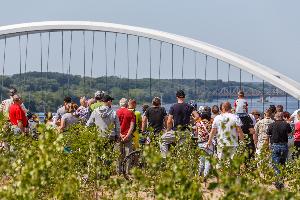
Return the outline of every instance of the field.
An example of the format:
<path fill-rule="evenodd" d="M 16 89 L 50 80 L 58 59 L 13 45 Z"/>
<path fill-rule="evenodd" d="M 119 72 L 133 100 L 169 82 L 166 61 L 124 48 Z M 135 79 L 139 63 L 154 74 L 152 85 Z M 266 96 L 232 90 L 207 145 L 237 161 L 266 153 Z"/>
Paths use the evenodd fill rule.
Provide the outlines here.
<path fill-rule="evenodd" d="M 276 177 L 270 165 L 270 158 L 268 150 L 259 158 L 245 164 L 245 148 L 242 144 L 234 159 L 221 163 L 221 169 L 216 169 L 217 160 L 213 157 L 209 158 L 213 166 L 209 178 L 205 181 L 198 173 L 198 160 L 202 152 L 196 147 L 192 140 L 188 139 L 184 144 L 174 146 L 166 159 L 162 158 L 159 150 L 158 141 L 154 141 L 143 148 L 144 167 L 131 169 L 129 181 L 116 172 L 119 154 L 114 149 L 113 144 L 106 139 L 98 136 L 96 128 L 88 128 L 79 125 L 62 134 L 41 125 L 38 129 L 39 133 L 38 140 L 30 136 L 18 135 L 13 135 L 1 121 L 0 140 L 9 145 L 1 149 L 0 170 L 1 175 L 0 192 L 1 199 L 300 199 L 300 160 L 291 160 L 284 168 L 280 177 Z M 281 190 L 276 190 L 273 184 L 277 179 L 284 180 L 285 188 Z"/>

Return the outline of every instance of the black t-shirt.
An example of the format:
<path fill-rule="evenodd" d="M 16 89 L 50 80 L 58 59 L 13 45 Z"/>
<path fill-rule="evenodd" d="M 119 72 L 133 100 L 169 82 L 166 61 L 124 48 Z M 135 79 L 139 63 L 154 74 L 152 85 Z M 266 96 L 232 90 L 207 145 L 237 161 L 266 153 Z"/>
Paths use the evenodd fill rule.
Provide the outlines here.
<path fill-rule="evenodd" d="M 270 124 L 268 129 L 267 134 L 270 135 L 270 140 L 271 144 L 276 143 L 288 143 L 288 134 L 292 132 L 291 125 L 286 122 L 282 120 L 283 121 L 275 121 L 274 123 Z"/>
<path fill-rule="evenodd" d="M 165 108 L 163 107 L 151 107 L 146 110 L 145 115 L 147 117 L 149 126 L 153 128 L 155 133 L 162 131 L 163 127 L 163 125 L 164 119 L 167 114 Z"/>
<path fill-rule="evenodd" d="M 238 114 L 239 117 L 242 123 L 242 124 L 241 128 L 244 134 L 247 134 L 250 140 L 250 145 L 254 145 L 253 135 L 251 133 L 250 135 L 250 130 L 248 129 L 253 128 L 254 128 L 254 124 L 252 119 L 251 118 L 248 114 Z"/>
<path fill-rule="evenodd" d="M 190 118 L 192 113 L 194 109 L 192 106 L 186 103 L 176 103 L 170 107 L 169 114 L 173 116 L 174 124 L 174 130 L 176 130 L 179 125 L 183 131 L 184 130 L 185 130 L 189 124 L 190 122 Z"/>

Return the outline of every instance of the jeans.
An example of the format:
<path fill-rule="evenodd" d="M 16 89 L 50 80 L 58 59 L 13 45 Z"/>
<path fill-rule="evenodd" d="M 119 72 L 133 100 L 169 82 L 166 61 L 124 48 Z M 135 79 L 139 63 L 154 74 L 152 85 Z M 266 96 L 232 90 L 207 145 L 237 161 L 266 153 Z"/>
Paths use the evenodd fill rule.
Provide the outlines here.
<path fill-rule="evenodd" d="M 280 174 L 280 169 L 279 171 L 278 165 L 284 165 L 287 159 L 288 153 L 288 144 L 282 143 L 274 143 L 271 145 L 272 157 L 273 167 L 275 171 L 275 174 L 278 175 Z"/>
<path fill-rule="evenodd" d="M 207 154 L 206 156 L 202 155 L 200 156 L 199 161 L 199 175 L 202 176 L 202 174 L 205 178 L 209 173 L 211 166 L 209 159 L 207 158 L 208 154 L 209 156 L 213 155 L 213 151 L 214 151 L 212 144 L 211 147 L 208 149 L 205 148 L 207 143 L 205 142 L 202 143 L 199 143 L 198 146 L 201 150 L 205 151 L 206 155 Z"/>

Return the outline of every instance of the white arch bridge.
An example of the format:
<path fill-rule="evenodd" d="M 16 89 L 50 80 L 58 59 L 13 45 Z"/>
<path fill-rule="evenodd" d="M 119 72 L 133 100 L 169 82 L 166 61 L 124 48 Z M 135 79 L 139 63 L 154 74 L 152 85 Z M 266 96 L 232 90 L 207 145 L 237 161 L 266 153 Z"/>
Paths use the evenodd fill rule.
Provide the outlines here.
<path fill-rule="evenodd" d="M 99 22 L 77 21 L 48 21 L 44 22 L 39 22 L 27 23 L 4 26 L 0 27 L 0 40 L 5 40 L 5 48 L 7 38 L 26 36 L 27 34 L 27 43 L 28 41 L 28 35 L 49 33 L 49 41 L 50 43 L 50 32 L 62 32 L 62 41 L 63 39 L 63 33 L 67 31 L 83 31 L 101 32 L 105 33 L 105 46 L 106 44 L 106 34 L 114 34 L 116 35 L 121 34 L 127 36 L 127 55 L 128 53 L 128 36 L 134 36 L 138 40 L 141 38 L 145 38 L 149 39 L 151 49 L 151 41 L 156 41 L 160 42 L 160 48 L 163 42 L 164 43 L 168 44 L 172 50 L 172 68 L 170 71 L 170 79 L 175 80 L 174 75 L 174 71 L 178 71 L 182 70 L 182 79 L 183 77 L 183 71 L 185 51 L 186 49 L 190 50 L 196 54 L 198 53 L 206 56 L 205 73 L 205 78 L 204 82 L 200 82 L 204 85 L 200 85 L 195 74 L 195 92 L 197 87 L 202 88 L 202 92 L 210 93 L 215 96 L 220 94 L 220 96 L 232 95 L 231 91 L 235 91 L 238 90 L 225 86 L 219 85 L 217 80 L 216 89 L 217 93 L 206 89 L 207 82 L 206 77 L 207 58 L 210 57 L 216 59 L 217 63 L 217 73 L 219 72 L 219 68 L 218 62 L 221 61 L 228 64 L 229 66 L 234 66 L 240 70 L 240 89 L 242 86 L 241 81 L 242 83 L 241 71 L 244 71 L 260 79 L 269 83 L 279 89 L 268 89 L 262 88 L 262 90 L 254 89 L 252 90 L 256 96 L 261 95 L 278 95 L 287 94 L 299 100 L 300 100 L 300 84 L 286 76 L 266 66 L 247 58 L 227 50 L 190 38 L 169 33 L 145 28 L 109 23 Z M 177 47 L 181 47 L 183 51 L 182 69 L 174 69 L 173 47 Z M 4 77 L 5 62 L 5 50 L 2 70 L 2 74 Z M 151 93 L 151 54 L 150 56 L 150 95 Z M 106 75 L 106 90 L 108 79 Z M 138 51 L 137 53 L 137 66 L 138 64 Z M 27 44 L 26 46 L 26 57 L 27 55 Z M 106 61 L 106 72 L 107 70 L 107 59 Z M 129 80 L 129 70 L 128 72 L 128 82 Z M 195 72 L 197 67 L 195 63 Z M 128 62 L 128 69 L 129 67 L 129 60 Z M 48 45 L 48 52 L 49 50 L 49 44 Z"/>

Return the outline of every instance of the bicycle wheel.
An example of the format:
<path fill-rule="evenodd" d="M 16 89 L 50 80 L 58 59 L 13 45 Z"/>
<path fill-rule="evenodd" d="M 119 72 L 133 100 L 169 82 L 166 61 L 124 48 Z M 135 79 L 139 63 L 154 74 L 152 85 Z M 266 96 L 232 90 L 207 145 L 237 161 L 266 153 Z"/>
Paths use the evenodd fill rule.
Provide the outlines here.
<path fill-rule="evenodd" d="M 130 176 L 131 175 L 130 172 L 132 168 L 140 168 L 144 167 L 144 163 L 141 154 L 141 150 L 137 150 L 130 153 L 126 156 L 122 162 L 121 168 L 122 166 L 122 172 L 125 179 L 129 180 L 131 179 Z"/>

